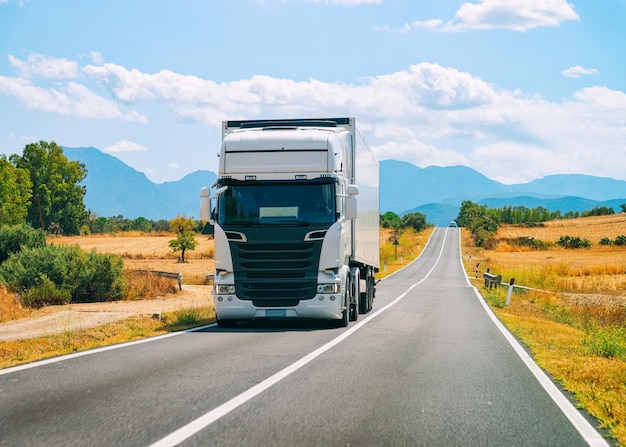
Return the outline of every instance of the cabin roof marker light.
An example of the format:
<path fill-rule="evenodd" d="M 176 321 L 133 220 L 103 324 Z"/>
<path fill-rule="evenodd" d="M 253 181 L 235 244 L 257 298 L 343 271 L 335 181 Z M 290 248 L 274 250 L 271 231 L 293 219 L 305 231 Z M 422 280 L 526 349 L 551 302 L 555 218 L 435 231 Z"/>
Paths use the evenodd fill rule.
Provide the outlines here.
<path fill-rule="evenodd" d="M 305 174 L 296 174 L 295 176 L 295 180 L 305 180 L 307 179 L 307 175 Z"/>
<path fill-rule="evenodd" d="M 256 175 L 245 175 L 245 177 L 244 177 L 246 181 L 252 181 L 256 180 Z"/>

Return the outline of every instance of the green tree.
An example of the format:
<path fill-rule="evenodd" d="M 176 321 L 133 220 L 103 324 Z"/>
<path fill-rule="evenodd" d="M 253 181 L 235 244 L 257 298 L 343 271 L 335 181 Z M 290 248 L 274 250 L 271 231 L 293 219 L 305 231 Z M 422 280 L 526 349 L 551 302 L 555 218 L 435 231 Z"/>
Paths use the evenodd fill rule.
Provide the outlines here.
<path fill-rule="evenodd" d="M 395 212 L 388 211 L 380 217 L 380 225 L 384 228 L 392 228 L 398 230 L 401 225 L 401 219 Z"/>
<path fill-rule="evenodd" d="M 418 232 L 425 229 L 430 225 L 426 221 L 426 217 L 424 214 L 417 212 L 411 213 L 406 214 L 401 218 L 400 222 L 402 228 L 412 228 Z"/>
<path fill-rule="evenodd" d="M 197 223 L 192 219 L 190 219 L 183 216 L 179 216 L 171 221 L 169 225 L 171 231 L 176 234 L 176 239 L 170 240 L 169 243 L 170 248 L 175 252 L 180 251 L 181 253 L 181 257 L 180 262 L 185 262 L 185 252 L 188 250 L 194 250 L 198 243 L 198 242 L 195 238 L 195 234 L 194 229 Z"/>
<path fill-rule="evenodd" d="M 84 164 L 76 161 L 69 161 L 63 153 L 63 149 L 54 142 L 41 141 L 25 146 L 22 156 L 14 155 L 10 158 L 15 167 L 28 171 L 32 185 L 32 200 L 28 208 L 27 221 L 35 228 L 48 229 L 52 223 L 58 224 L 64 234 L 79 234 L 81 226 L 87 221 L 88 214 L 83 201 L 85 193 L 85 187 L 81 185 L 87 172 Z"/>
<path fill-rule="evenodd" d="M 112 230 L 112 225 L 109 219 L 100 216 L 96 218 L 92 221 L 91 229 L 92 233 L 97 234 L 110 233 Z"/>
<path fill-rule="evenodd" d="M 152 222 L 143 217 L 138 217 L 132 221 L 130 225 L 130 229 L 135 231 L 148 232 L 152 231 Z"/>
<path fill-rule="evenodd" d="M 5 155 L 0 155 L 0 224 L 6 224 L 10 225 L 24 223 L 27 216 L 32 194 L 32 184 L 28 172 L 22 169 L 17 168 L 11 164 Z"/>
<path fill-rule="evenodd" d="M 476 245 L 481 246 L 488 239 L 497 233 L 500 223 L 496 210 L 489 210 L 486 205 L 479 205 L 466 199 L 461 205 L 456 221 L 458 225 L 467 228 L 472 234 Z"/>

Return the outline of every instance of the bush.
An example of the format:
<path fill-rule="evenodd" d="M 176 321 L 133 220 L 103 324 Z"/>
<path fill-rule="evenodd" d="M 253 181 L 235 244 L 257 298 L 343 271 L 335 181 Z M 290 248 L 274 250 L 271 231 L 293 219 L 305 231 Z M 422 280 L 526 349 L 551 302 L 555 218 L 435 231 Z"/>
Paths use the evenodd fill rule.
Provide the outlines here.
<path fill-rule="evenodd" d="M 561 236 L 557 244 L 565 248 L 571 249 L 582 248 L 588 248 L 591 246 L 591 242 L 589 240 L 571 236 Z"/>
<path fill-rule="evenodd" d="M 545 250 L 550 247 L 550 243 L 531 237 L 525 236 L 509 239 L 504 240 L 510 245 L 530 248 L 534 250 Z"/>
<path fill-rule="evenodd" d="M 22 293 L 21 296 L 22 306 L 38 308 L 47 305 L 55 305 L 68 304 L 71 300 L 71 295 L 69 291 L 60 289 L 49 279 L 45 275 L 41 275 L 39 285 L 31 288 Z"/>
<path fill-rule="evenodd" d="M 611 245 L 613 242 L 607 237 L 605 237 L 601 239 L 599 243 L 604 246 Z"/>
<path fill-rule="evenodd" d="M 52 301 L 77 302 L 111 301 L 123 298 L 125 287 L 122 259 L 118 256 L 109 254 L 87 253 L 78 246 L 62 246 L 48 245 L 44 247 L 27 249 L 11 255 L 0 267 L 0 280 L 10 288 L 19 292 L 28 299 L 24 304 L 36 307 L 52 303 Z M 70 299 L 65 298 L 69 295 Z"/>
<path fill-rule="evenodd" d="M 615 245 L 622 246 L 626 245 L 626 235 L 620 235 L 618 236 L 617 236 L 614 242 Z"/>
<path fill-rule="evenodd" d="M 46 245 L 46 236 L 44 231 L 40 229 L 36 230 L 26 224 L 18 225 L 2 225 L 0 228 L 0 263 L 4 262 L 12 254 L 28 248 L 42 247 Z"/>

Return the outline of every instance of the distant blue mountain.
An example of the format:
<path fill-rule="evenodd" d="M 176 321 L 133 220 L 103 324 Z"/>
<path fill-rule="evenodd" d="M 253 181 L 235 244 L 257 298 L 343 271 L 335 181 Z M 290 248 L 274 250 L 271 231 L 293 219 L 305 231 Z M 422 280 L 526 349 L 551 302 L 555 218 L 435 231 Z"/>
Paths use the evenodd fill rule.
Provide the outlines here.
<path fill-rule="evenodd" d="M 216 174 L 210 171 L 197 171 L 186 176 L 179 181 L 157 184 L 149 180 L 143 173 L 139 172 L 112 156 L 92 147 L 84 148 L 71 148 L 63 147 L 64 153 L 70 160 L 76 160 L 85 164 L 88 172 L 84 184 L 86 188 L 85 204 L 87 208 L 101 216 L 108 217 L 122 215 L 127 218 L 143 217 L 153 220 L 165 219 L 170 220 L 180 215 L 188 217 L 199 218 L 200 189 L 205 186 L 209 186 L 215 182 Z"/>
<path fill-rule="evenodd" d="M 543 207 L 551 211 L 586 211 L 598 206 L 609 206 L 618 211 L 621 204 L 626 203 L 626 181 L 583 175 L 552 175 L 524 184 L 506 185 L 490 179 L 470 168 L 462 166 L 421 168 L 409 163 L 395 160 L 385 160 L 380 163 L 380 212 L 393 211 L 400 215 L 412 212 L 419 212 L 426 215 L 427 221 L 439 226 L 444 226 L 457 217 L 460 204 L 466 199 L 495 208 L 507 206 Z M 64 148 L 64 152 L 68 159 L 80 161 L 86 165 L 88 173 L 84 183 L 86 187 L 85 205 L 92 211 L 103 217 L 122 215 L 127 218 L 143 217 L 153 220 L 165 219 L 170 220 L 180 215 L 199 219 L 199 192 L 202 187 L 213 185 L 217 175 L 210 171 L 197 171 L 189 174 L 180 180 L 158 184 L 151 181 L 143 174 L 125 164 L 118 159 L 95 148 Z"/>

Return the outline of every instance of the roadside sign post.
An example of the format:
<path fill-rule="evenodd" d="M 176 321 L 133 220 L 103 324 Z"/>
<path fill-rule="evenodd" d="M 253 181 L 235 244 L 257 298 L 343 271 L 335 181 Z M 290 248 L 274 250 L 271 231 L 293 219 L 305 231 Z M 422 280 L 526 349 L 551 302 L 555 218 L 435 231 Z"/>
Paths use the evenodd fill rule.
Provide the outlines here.
<path fill-rule="evenodd" d="M 514 286 L 515 279 L 513 278 L 511 278 L 509 286 L 506 300 L 505 304 L 507 307 L 510 303 L 510 301 L 512 294 L 512 293 Z"/>

